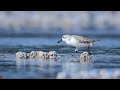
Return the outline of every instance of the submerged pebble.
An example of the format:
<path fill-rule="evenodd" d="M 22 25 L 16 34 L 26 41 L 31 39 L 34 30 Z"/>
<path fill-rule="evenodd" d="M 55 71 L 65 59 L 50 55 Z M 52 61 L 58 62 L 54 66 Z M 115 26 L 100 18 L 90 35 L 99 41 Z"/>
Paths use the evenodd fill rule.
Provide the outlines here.
<path fill-rule="evenodd" d="M 90 52 L 82 52 L 84 53 L 80 54 L 80 62 L 83 63 L 90 63 L 92 61 L 91 58 L 93 56 L 88 53 Z"/>
<path fill-rule="evenodd" d="M 50 59 L 57 60 L 61 58 L 61 56 L 58 56 L 56 51 L 51 51 L 48 53 L 48 57 L 47 55 L 48 59 Z"/>
<path fill-rule="evenodd" d="M 19 52 L 16 53 L 16 57 L 20 59 L 27 59 L 28 55 L 27 57 L 27 53 L 19 51 Z"/>
<path fill-rule="evenodd" d="M 29 57 L 33 59 L 36 59 L 37 57 L 37 52 L 36 51 L 32 51 L 29 53 Z"/>
<path fill-rule="evenodd" d="M 39 51 L 37 51 L 37 57 L 43 59 L 47 59 L 47 52 Z"/>
<path fill-rule="evenodd" d="M 16 57 L 20 59 L 40 59 L 38 58 L 46 60 L 50 59 L 55 60 L 61 59 L 61 56 L 58 56 L 57 52 L 55 51 L 46 52 L 42 51 L 32 51 L 29 53 L 27 53 L 19 51 L 19 52 L 16 53 Z"/>

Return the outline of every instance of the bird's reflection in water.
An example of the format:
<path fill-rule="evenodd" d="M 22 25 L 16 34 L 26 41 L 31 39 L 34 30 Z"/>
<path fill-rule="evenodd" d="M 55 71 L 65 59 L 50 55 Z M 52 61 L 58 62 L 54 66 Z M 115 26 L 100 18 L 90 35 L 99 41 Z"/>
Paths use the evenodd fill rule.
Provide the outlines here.
<path fill-rule="evenodd" d="M 81 59 L 80 62 L 80 66 L 81 70 L 91 70 L 93 67 L 94 62 L 93 59 L 87 60 L 89 59 Z"/>
<path fill-rule="evenodd" d="M 55 73 L 61 72 L 65 72 L 69 74 L 71 77 L 75 75 L 75 72 L 76 73 L 78 73 L 82 71 L 87 71 L 92 69 L 93 61 L 91 57 L 91 59 L 87 59 L 83 58 L 85 59 L 80 59 L 79 55 L 78 57 L 67 58 L 66 60 L 64 59 L 62 59 L 64 62 L 59 61 L 49 60 L 35 59 L 37 60 L 30 59 L 22 60 L 20 59 L 16 60 L 17 70 L 19 72 L 36 72 L 36 70 L 41 72 L 42 71 L 46 73 L 49 73 L 49 75 L 55 76 Z M 79 77 L 77 76 L 76 76 L 74 77 Z M 77 74 L 76 75 L 79 75 Z"/>
<path fill-rule="evenodd" d="M 94 62 L 93 55 L 89 54 L 89 52 L 83 52 L 80 56 L 80 64 L 81 70 L 91 70 Z"/>
<path fill-rule="evenodd" d="M 35 72 L 36 70 L 39 71 L 49 72 L 49 74 L 50 74 L 57 71 L 61 70 L 60 67 L 61 69 L 61 65 L 60 61 L 49 60 L 37 59 L 36 60 L 30 59 L 23 60 L 19 59 L 16 60 L 17 71 L 20 72 L 20 71 L 23 72 L 27 72 L 25 71 L 31 72 Z"/>
<path fill-rule="evenodd" d="M 66 72 L 73 73 L 80 70 L 77 70 L 80 68 L 76 68 L 80 66 L 76 63 L 74 62 L 64 62 L 62 65 L 62 71 Z"/>
<path fill-rule="evenodd" d="M 46 69 L 47 65 L 47 61 L 42 59 L 38 59 L 37 62 L 37 64 L 39 68 L 39 70 L 43 70 L 42 71 Z"/>
<path fill-rule="evenodd" d="M 62 71 L 65 72 L 71 73 L 71 74 L 80 72 L 81 71 L 87 71 L 92 70 L 94 62 L 94 60 L 91 56 L 90 58 L 80 58 L 75 60 L 77 61 L 71 62 L 64 62 L 62 65 Z M 79 60 L 79 61 L 78 62 L 78 60 Z"/>
<path fill-rule="evenodd" d="M 23 60 L 20 59 L 18 59 L 16 60 L 17 72 L 23 71 L 21 72 L 25 72 L 26 70 L 26 60 L 21 59 Z"/>

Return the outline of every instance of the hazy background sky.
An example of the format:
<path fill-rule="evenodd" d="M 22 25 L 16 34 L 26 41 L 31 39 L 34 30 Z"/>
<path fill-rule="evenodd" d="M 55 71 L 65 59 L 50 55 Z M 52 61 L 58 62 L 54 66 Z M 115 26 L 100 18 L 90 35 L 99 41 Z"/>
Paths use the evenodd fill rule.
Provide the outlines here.
<path fill-rule="evenodd" d="M 63 33 L 70 32 L 80 32 L 84 30 L 99 30 L 100 32 L 106 30 L 116 30 L 120 31 L 120 11 L 1 11 L 0 14 L 0 32 L 10 32 L 8 31 L 17 32 L 27 32 L 38 33 L 45 32 L 45 33 L 53 31 L 54 32 L 65 32 Z"/>

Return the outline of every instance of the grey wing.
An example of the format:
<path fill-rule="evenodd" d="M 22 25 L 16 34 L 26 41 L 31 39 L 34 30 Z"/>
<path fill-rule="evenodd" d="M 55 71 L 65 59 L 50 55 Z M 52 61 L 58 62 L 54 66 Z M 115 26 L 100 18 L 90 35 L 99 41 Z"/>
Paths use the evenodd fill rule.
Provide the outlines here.
<path fill-rule="evenodd" d="M 92 40 L 81 36 L 73 35 L 72 36 L 77 39 L 79 43 L 88 43 L 86 44 L 91 43 L 94 41 Z"/>

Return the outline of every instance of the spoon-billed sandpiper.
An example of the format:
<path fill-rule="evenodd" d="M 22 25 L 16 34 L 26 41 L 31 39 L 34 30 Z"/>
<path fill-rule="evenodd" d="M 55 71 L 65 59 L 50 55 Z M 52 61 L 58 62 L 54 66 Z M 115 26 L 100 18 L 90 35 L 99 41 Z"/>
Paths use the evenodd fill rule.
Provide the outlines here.
<path fill-rule="evenodd" d="M 78 52 L 78 48 L 83 47 L 88 47 L 88 51 L 91 56 L 90 50 L 90 46 L 93 46 L 96 41 L 100 41 L 98 40 L 92 40 L 85 37 L 80 36 L 76 35 L 63 35 L 60 41 L 56 42 L 59 43 L 63 41 L 67 43 L 66 44 L 70 45 L 71 46 L 76 47 L 75 52 L 77 53 Z"/>

